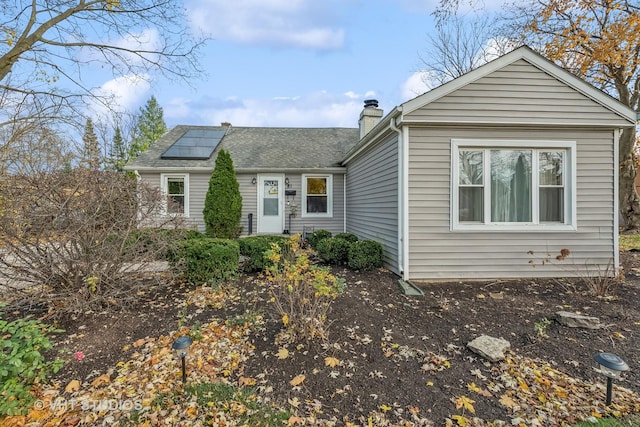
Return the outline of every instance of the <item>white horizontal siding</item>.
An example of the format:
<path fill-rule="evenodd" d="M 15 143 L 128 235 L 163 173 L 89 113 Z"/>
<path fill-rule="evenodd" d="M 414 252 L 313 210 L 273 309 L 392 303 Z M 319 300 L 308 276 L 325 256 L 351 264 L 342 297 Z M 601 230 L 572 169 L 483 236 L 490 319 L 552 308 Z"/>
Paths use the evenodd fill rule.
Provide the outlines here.
<path fill-rule="evenodd" d="M 614 124 L 622 126 L 629 125 L 624 119 L 583 94 L 575 90 L 524 60 L 520 60 L 507 66 L 461 88 L 407 115 L 404 119 L 436 123 L 486 123 L 553 124 L 564 125 L 573 123 L 577 124 L 608 125 Z"/>
<path fill-rule="evenodd" d="M 469 279 L 481 279 L 570 276 L 585 272 L 585 268 L 604 269 L 614 255 L 614 186 L 613 169 L 616 162 L 614 158 L 613 132 L 581 130 L 525 130 L 461 128 L 424 128 L 410 128 L 409 159 L 409 278 L 414 280 Z M 451 140 L 456 138 L 514 140 L 576 140 L 577 147 L 577 232 L 505 232 L 485 231 L 475 232 L 450 230 L 451 164 Z M 550 252 L 553 259 L 563 247 L 572 250 L 572 255 L 563 262 L 534 267 L 528 261 L 533 260 L 537 263 Z M 536 256 L 529 255 L 528 251 L 534 251 Z"/>

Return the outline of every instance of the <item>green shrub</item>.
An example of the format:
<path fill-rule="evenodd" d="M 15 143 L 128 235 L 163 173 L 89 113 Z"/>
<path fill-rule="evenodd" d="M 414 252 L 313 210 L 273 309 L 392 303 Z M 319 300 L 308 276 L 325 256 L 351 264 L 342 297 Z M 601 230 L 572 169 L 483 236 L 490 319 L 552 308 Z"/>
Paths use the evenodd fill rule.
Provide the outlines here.
<path fill-rule="evenodd" d="M 34 399 L 30 392 L 32 385 L 44 383 L 48 376 L 59 371 L 64 363 L 61 359 L 47 362 L 41 353 L 54 347 L 46 334 L 64 332 L 34 320 L 19 319 L 9 322 L 2 319 L 0 314 L 0 418 L 9 415 L 22 415 L 26 413 L 33 403 Z"/>
<path fill-rule="evenodd" d="M 319 241 L 317 245 L 317 250 L 318 254 L 323 261 L 330 264 L 337 265 L 346 264 L 348 260 L 349 249 L 351 244 L 348 240 L 336 237 L 326 238 Z"/>
<path fill-rule="evenodd" d="M 379 267 L 381 267 L 383 263 L 383 246 L 378 242 L 370 240 L 363 240 L 351 244 L 348 256 L 348 266 L 355 270 L 367 270 Z"/>
<path fill-rule="evenodd" d="M 175 255 L 171 257 L 172 266 L 187 279 L 189 283 L 196 284 L 208 283 L 214 285 L 237 274 L 239 263 L 239 247 L 238 242 L 234 240 L 207 238 L 199 238 L 187 240 L 179 244 Z"/>
<path fill-rule="evenodd" d="M 287 238 L 280 236 L 264 235 L 266 236 L 253 236 L 240 239 L 239 240 L 240 255 L 250 258 L 245 266 L 245 270 L 250 272 L 261 271 L 266 267 L 265 253 L 271 248 L 271 243 L 275 243 L 282 244 Z"/>
<path fill-rule="evenodd" d="M 207 236 L 218 238 L 225 238 L 229 239 L 236 238 L 240 235 L 241 230 L 240 223 L 242 207 L 242 197 L 239 188 L 239 184 L 237 180 L 232 158 L 227 151 L 221 150 L 217 156 L 214 169 L 210 178 L 208 190 L 206 194 L 203 213 Z"/>
<path fill-rule="evenodd" d="M 353 243 L 359 240 L 357 236 L 355 234 L 347 232 L 343 233 L 336 234 L 334 237 L 336 237 L 335 238 L 347 240 L 348 242 Z"/>
<path fill-rule="evenodd" d="M 321 229 L 315 231 L 309 236 L 308 241 L 312 248 L 317 249 L 317 243 L 323 239 L 332 237 L 332 233 L 326 230 Z"/>

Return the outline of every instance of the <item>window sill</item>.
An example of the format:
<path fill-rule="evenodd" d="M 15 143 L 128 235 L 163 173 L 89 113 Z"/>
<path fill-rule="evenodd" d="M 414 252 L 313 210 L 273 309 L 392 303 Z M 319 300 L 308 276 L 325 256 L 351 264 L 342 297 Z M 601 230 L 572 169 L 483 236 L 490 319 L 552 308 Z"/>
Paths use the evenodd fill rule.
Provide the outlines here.
<path fill-rule="evenodd" d="M 456 224 L 451 227 L 451 231 L 476 232 L 573 232 L 577 231 L 577 227 L 572 224 L 511 224 L 507 225 L 503 224 Z"/>
<path fill-rule="evenodd" d="M 301 215 L 301 218 L 333 218 L 333 215 L 331 214 L 311 214 L 307 213 Z"/>

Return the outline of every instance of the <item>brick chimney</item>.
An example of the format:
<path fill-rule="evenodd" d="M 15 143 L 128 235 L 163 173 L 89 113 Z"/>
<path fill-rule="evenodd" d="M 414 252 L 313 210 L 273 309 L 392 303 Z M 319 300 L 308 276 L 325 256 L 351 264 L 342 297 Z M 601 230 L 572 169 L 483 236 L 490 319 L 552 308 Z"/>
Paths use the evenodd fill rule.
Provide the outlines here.
<path fill-rule="evenodd" d="M 369 99 L 364 101 L 364 107 L 360 115 L 359 122 L 360 137 L 361 139 L 377 125 L 381 120 L 384 111 L 378 108 L 378 101 L 374 99 Z"/>

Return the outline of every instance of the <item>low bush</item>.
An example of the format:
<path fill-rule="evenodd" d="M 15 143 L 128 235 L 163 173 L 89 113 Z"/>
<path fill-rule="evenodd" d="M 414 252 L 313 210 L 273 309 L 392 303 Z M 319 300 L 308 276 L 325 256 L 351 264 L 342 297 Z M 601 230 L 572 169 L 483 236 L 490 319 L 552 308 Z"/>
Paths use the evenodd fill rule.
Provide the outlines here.
<path fill-rule="evenodd" d="M 331 308 L 331 303 L 343 292 L 345 285 L 344 279 L 336 277 L 330 273 L 328 268 L 311 265 L 307 254 L 301 250 L 299 235 L 291 237 L 287 242 L 289 247 L 284 249 L 277 244 L 273 244 L 267 255 L 271 263 L 265 273 L 270 289 L 277 316 L 282 322 L 284 330 L 276 339 L 281 342 L 295 342 L 303 339 L 308 340 L 318 338 L 327 339 L 327 315 Z"/>
<path fill-rule="evenodd" d="M 335 238 L 347 240 L 348 242 L 353 243 L 359 240 L 357 236 L 355 234 L 347 232 L 343 232 L 345 233 L 339 233 L 334 236 Z"/>
<path fill-rule="evenodd" d="M 367 270 L 383 266 L 383 247 L 379 242 L 370 240 L 362 240 L 351 244 L 348 256 L 348 265 L 351 269 L 358 270 Z"/>
<path fill-rule="evenodd" d="M 210 238 L 204 238 L 188 239 L 179 244 L 175 254 L 170 260 L 174 269 L 185 277 L 189 283 L 196 284 L 206 283 L 215 285 L 237 274 L 239 263 L 239 245 L 237 241 L 233 240 Z"/>
<path fill-rule="evenodd" d="M 326 230 L 321 229 L 313 232 L 308 238 L 309 244 L 310 244 L 312 248 L 317 249 L 317 243 L 323 239 L 332 237 L 332 233 Z"/>
<path fill-rule="evenodd" d="M 253 236 L 239 239 L 239 244 L 240 254 L 248 258 L 248 260 L 245 266 L 245 270 L 249 272 L 262 271 L 266 265 L 265 253 L 271 248 L 271 243 L 276 243 L 280 244 L 286 240 L 286 238 L 282 236 L 276 236 L 266 235 L 264 236 Z"/>
<path fill-rule="evenodd" d="M 319 241 L 317 245 L 317 250 L 318 254 L 323 261 L 330 264 L 337 265 L 347 264 L 348 259 L 349 249 L 351 244 L 348 240 L 336 237 L 326 238 Z"/>
<path fill-rule="evenodd" d="M 19 319 L 9 322 L 3 320 L 0 314 L 0 418 L 9 415 L 24 415 L 34 402 L 34 398 L 30 391 L 32 386 L 43 383 L 49 375 L 57 372 L 64 363 L 61 359 L 50 361 L 45 360 L 42 352 L 51 349 L 53 346 L 47 334 L 64 332 L 34 320 Z"/>

